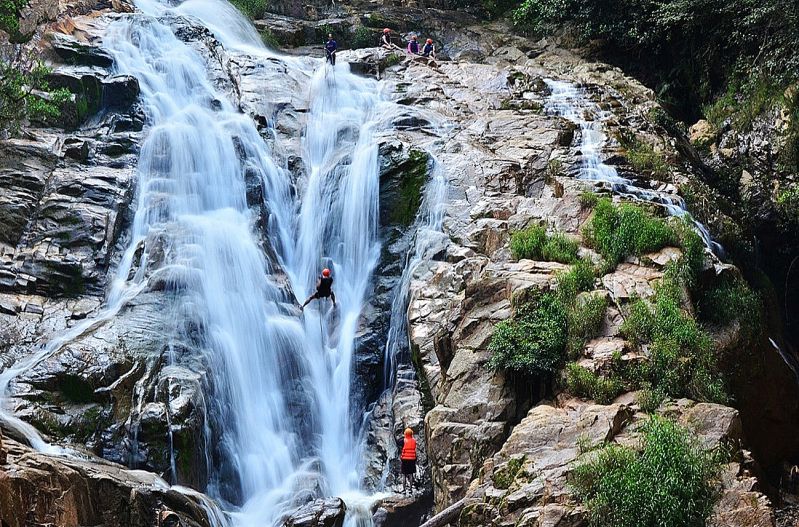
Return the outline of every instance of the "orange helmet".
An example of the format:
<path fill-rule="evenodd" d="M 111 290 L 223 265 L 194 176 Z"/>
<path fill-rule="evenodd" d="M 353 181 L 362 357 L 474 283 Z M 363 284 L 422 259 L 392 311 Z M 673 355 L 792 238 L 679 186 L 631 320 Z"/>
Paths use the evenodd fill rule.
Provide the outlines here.
<path fill-rule="evenodd" d="M 331 273 L 329 269 L 328 268 L 324 268 L 326 269 L 323 269 L 322 274 L 323 277 L 329 277 Z"/>
<path fill-rule="evenodd" d="M 390 33 L 391 30 L 388 28 L 384 28 L 383 31 L 383 33 Z"/>
<path fill-rule="evenodd" d="M 426 43 L 431 44 L 433 43 L 433 40 L 428 38 L 426 41 Z"/>
<path fill-rule="evenodd" d="M 413 432 L 411 428 L 406 428 L 404 432 L 405 437 L 411 437 L 413 436 Z"/>

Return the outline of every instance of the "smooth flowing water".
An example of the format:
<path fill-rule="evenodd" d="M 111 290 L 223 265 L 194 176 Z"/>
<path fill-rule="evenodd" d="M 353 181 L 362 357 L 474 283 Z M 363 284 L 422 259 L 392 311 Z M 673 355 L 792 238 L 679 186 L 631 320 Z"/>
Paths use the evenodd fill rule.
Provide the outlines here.
<path fill-rule="evenodd" d="M 611 113 L 602 110 L 599 105 L 591 100 L 583 91 L 573 84 L 568 82 L 546 79 L 545 81 L 551 92 L 546 102 L 545 108 L 549 113 L 561 116 L 576 124 L 580 130 L 580 148 L 582 159 L 578 177 L 585 180 L 600 182 L 609 186 L 612 191 L 631 200 L 648 202 L 661 206 L 671 215 L 689 220 L 703 239 L 707 247 L 718 256 L 723 256 L 724 252 L 720 244 L 714 241 L 705 226 L 690 216 L 683 199 L 678 194 L 646 189 L 636 186 L 632 180 L 620 176 L 614 167 L 606 164 L 602 160 L 602 153 L 608 142 L 604 129 L 604 123 Z"/>
<path fill-rule="evenodd" d="M 318 60 L 284 58 L 285 65 L 308 77 L 309 112 L 300 150 L 306 170 L 296 183 L 288 170 L 275 164 L 272 153 L 252 121 L 210 81 L 202 55 L 176 37 L 170 24 L 178 13 L 202 19 L 228 49 L 260 58 L 276 57 L 262 46 L 251 24 L 226 2 L 219 0 L 190 0 L 175 7 L 148 0 L 139 1 L 140 12 L 114 21 L 104 42 L 115 58 L 117 71 L 139 78 L 143 106 L 149 122 L 139 158 L 135 213 L 130 238 L 100 316 L 68 331 L 29 359 L 2 374 L 0 384 L 4 392 L 13 378 L 111 317 L 157 277 L 178 300 L 178 327 L 174 338 L 195 343 L 194 353 L 207 365 L 209 418 L 209 494 L 231 509 L 236 525 L 268 526 L 313 497 L 345 495 L 353 512 L 348 515 L 348 525 L 369 525 L 368 500 L 359 494 L 357 427 L 350 398 L 351 368 L 361 313 L 380 252 L 378 233 L 378 153 L 374 134 L 390 121 L 391 105 L 381 97 L 376 82 L 351 75 L 345 63 L 331 69 Z M 269 218 L 266 241 L 256 231 L 256 214 L 248 207 L 246 178 L 255 174 L 262 181 Z M 328 301 L 314 301 L 302 315 L 296 306 L 312 292 L 322 266 L 333 269 L 336 308 Z M 20 427 L 41 450 L 49 447 L 32 428 L 5 412 L 2 417 Z M 275 261 L 267 259 L 263 244 L 270 244 Z"/>

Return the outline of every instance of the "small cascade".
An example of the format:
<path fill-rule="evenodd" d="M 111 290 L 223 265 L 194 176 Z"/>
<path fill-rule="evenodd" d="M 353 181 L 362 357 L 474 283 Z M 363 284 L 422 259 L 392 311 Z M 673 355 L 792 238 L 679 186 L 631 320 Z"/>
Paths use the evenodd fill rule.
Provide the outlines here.
<path fill-rule="evenodd" d="M 415 234 L 413 246 L 407 255 L 401 278 L 395 287 L 391 308 L 390 327 L 384 351 L 384 384 L 388 390 L 392 388 L 399 362 L 409 362 L 410 356 L 402 356 L 408 353 L 407 314 L 411 281 L 419 265 L 430 260 L 433 254 L 441 248 L 447 237 L 443 230 L 443 223 L 446 211 L 448 184 L 443 166 L 433 157 L 430 162 L 431 177 L 425 188 L 423 199 L 415 223 Z"/>
<path fill-rule="evenodd" d="M 676 194 L 638 187 L 633 181 L 620 176 L 614 167 L 606 164 L 602 161 L 602 153 L 608 142 L 604 129 L 604 123 L 611 113 L 602 110 L 597 103 L 591 101 L 581 89 L 571 83 L 549 79 L 544 79 L 551 92 L 546 101 L 545 109 L 548 113 L 561 116 L 579 126 L 581 138 L 580 149 L 582 157 L 578 178 L 607 185 L 613 192 L 629 200 L 655 204 L 664 208 L 669 215 L 689 220 L 704 241 L 707 248 L 717 256 L 723 259 L 724 251 L 721 245 L 713 240 L 707 228 L 692 217 L 688 211 L 684 200 Z"/>

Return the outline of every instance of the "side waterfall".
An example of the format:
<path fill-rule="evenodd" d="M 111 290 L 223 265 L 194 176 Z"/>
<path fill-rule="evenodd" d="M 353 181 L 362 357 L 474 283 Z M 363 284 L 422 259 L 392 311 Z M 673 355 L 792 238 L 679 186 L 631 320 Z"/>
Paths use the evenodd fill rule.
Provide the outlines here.
<path fill-rule="evenodd" d="M 549 113 L 561 116 L 579 126 L 581 134 L 582 163 L 578 175 L 579 179 L 600 182 L 609 186 L 612 191 L 632 200 L 653 203 L 661 206 L 672 216 L 688 219 L 703 239 L 707 247 L 716 255 L 722 257 L 724 253 L 722 246 L 713 240 L 705 226 L 691 217 L 687 210 L 685 202 L 679 195 L 637 187 L 633 181 L 619 176 L 615 168 L 602 162 L 601 154 L 607 143 L 603 122 L 608 114 L 592 101 L 575 85 L 567 82 L 544 79 L 551 92 L 544 107 Z"/>

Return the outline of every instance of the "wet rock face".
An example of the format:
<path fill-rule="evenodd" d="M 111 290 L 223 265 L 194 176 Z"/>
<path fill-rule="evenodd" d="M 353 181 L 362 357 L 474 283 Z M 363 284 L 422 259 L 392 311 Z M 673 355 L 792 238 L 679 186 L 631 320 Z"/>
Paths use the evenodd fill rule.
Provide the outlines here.
<path fill-rule="evenodd" d="M 14 441 L 6 439 L 3 444 L 9 458 L 0 464 L 0 523 L 9 527 L 25 527 L 33 525 L 57 525 L 67 527 L 86 525 L 106 525 L 110 527 L 151 527 L 157 524 L 157 515 L 162 510 L 169 510 L 178 517 L 184 527 L 211 527 L 211 522 L 199 498 L 172 490 L 155 475 L 140 471 L 129 471 L 120 466 L 96 460 L 80 461 L 42 455 Z"/>
<path fill-rule="evenodd" d="M 282 523 L 283 527 L 342 527 L 345 518 L 346 510 L 346 506 L 341 498 L 327 498 L 325 499 L 318 499 L 305 505 L 295 512 Z"/>

